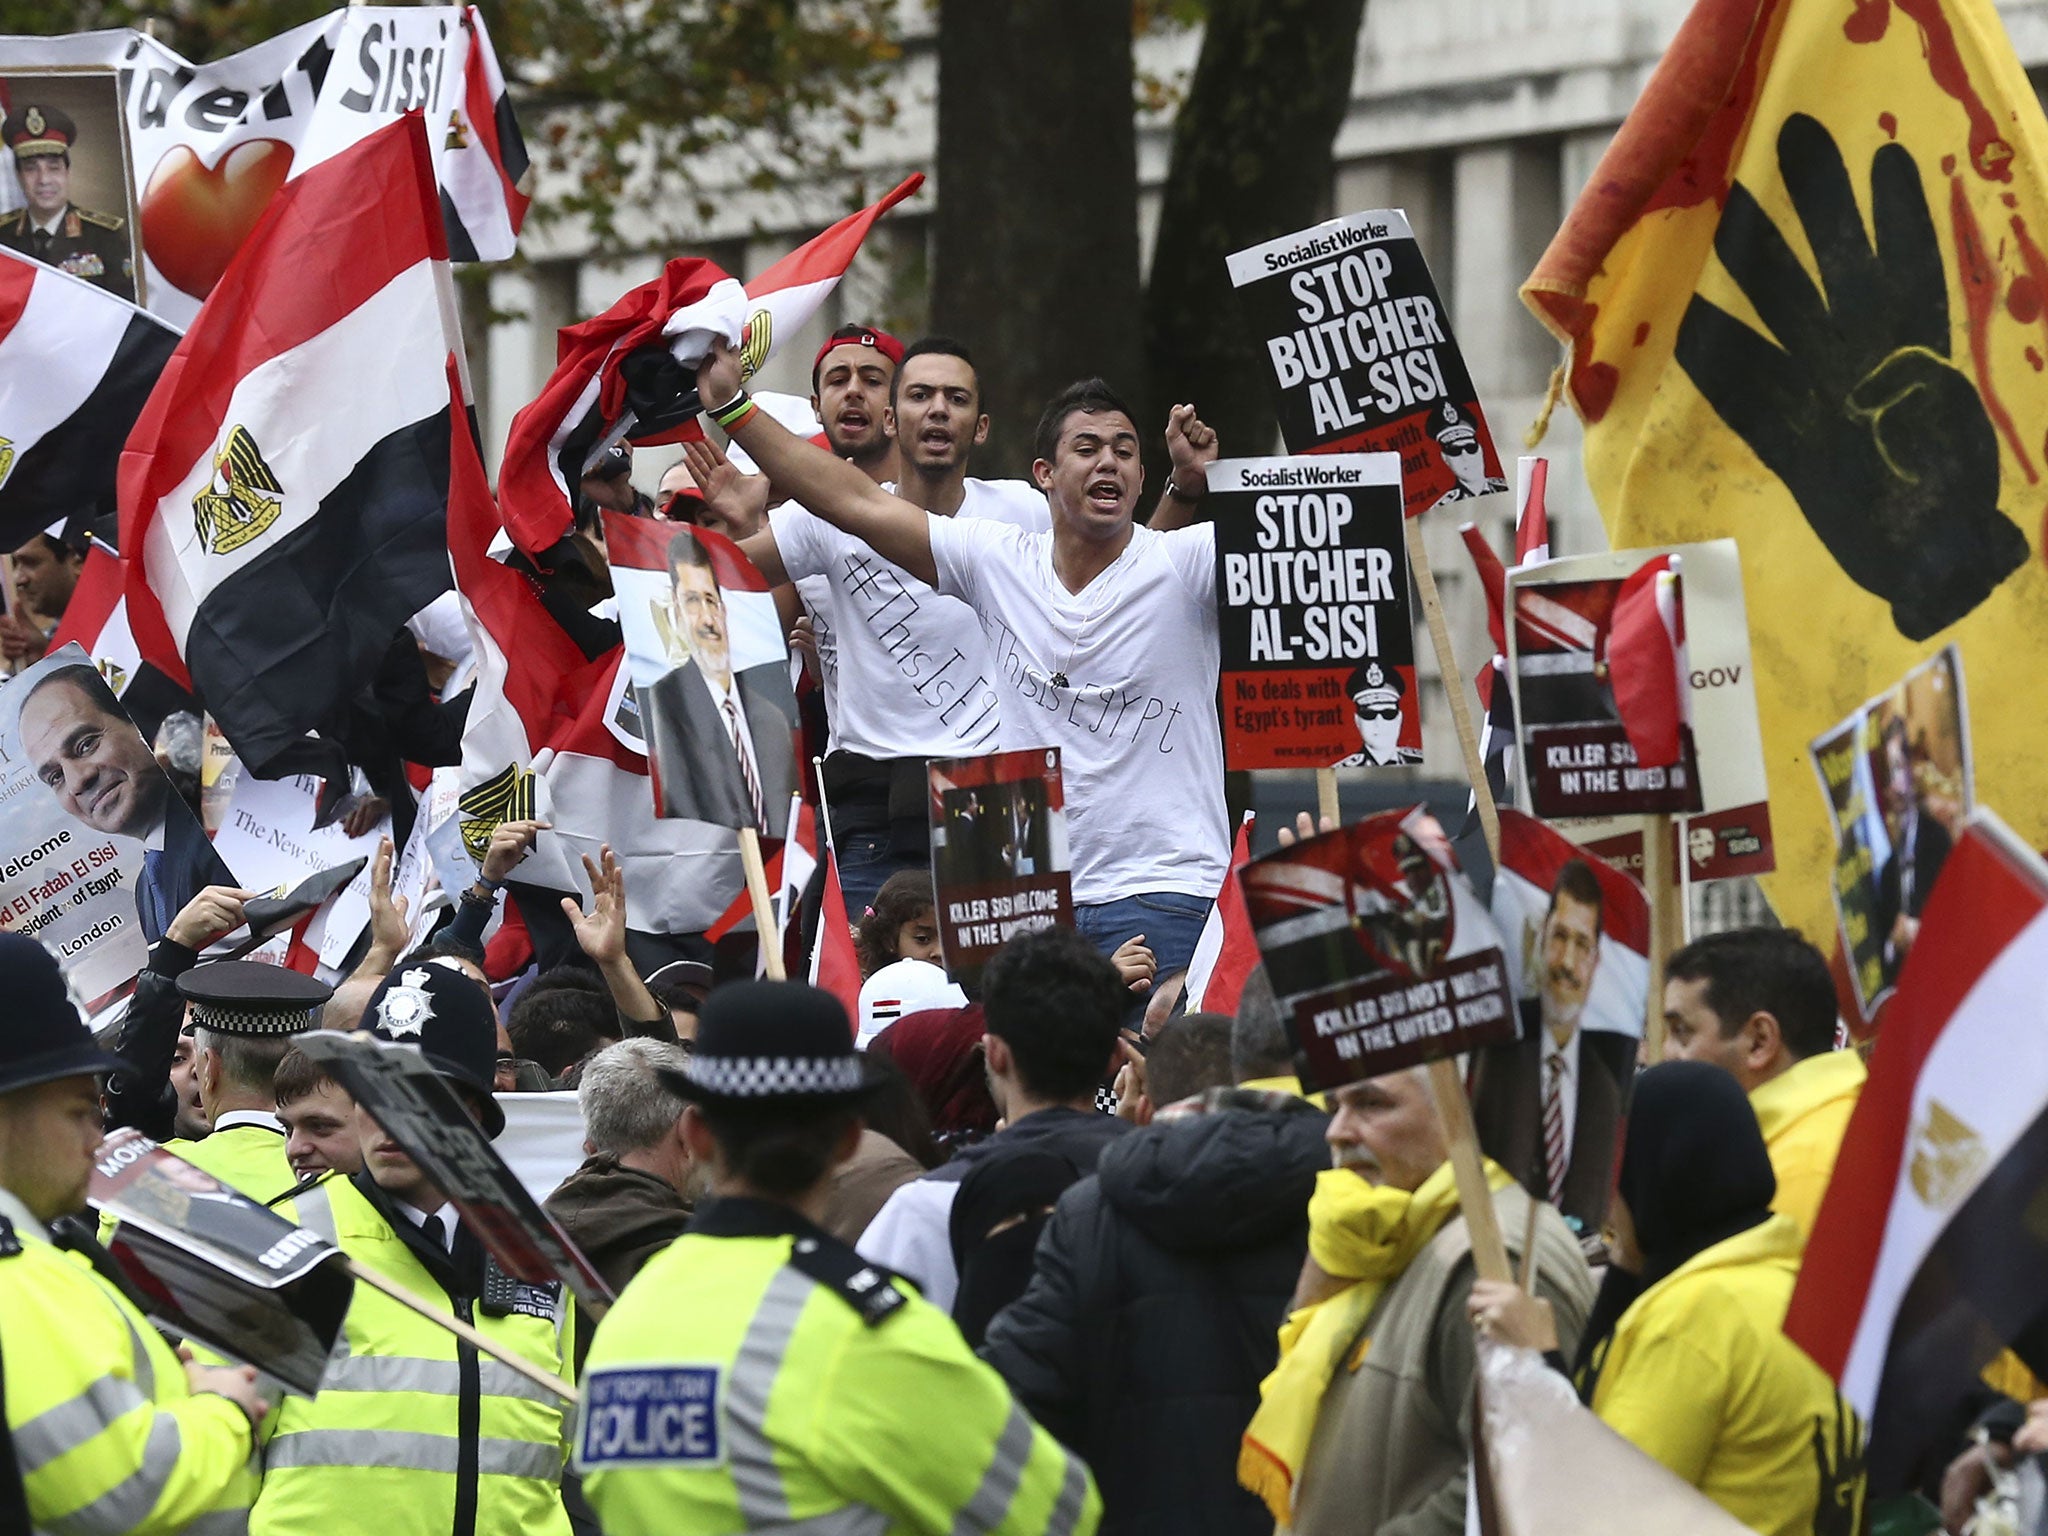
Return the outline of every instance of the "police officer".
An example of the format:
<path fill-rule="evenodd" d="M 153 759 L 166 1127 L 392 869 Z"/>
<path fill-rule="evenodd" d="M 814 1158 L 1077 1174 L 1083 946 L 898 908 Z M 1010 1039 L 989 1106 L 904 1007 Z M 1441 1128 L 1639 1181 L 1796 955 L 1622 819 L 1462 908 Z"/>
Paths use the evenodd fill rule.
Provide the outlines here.
<path fill-rule="evenodd" d="M 1010 1536 L 1087 1536 L 1099 1522 L 1100 1504 L 1088 1469 L 1029 1418 L 994 1372 L 971 1353 L 951 1319 L 816 1225 L 835 1168 L 854 1153 L 871 1084 L 843 1008 L 826 993 L 798 983 L 729 983 L 706 999 L 688 1067 L 660 1075 L 688 1103 L 681 1126 L 692 1157 L 712 1172 L 711 1192 L 683 1236 L 643 1267 L 599 1326 L 587 1363 L 576 1456 L 586 1494 L 609 1536 L 711 1536 L 748 1529 L 870 1534 L 967 1530 Z"/>
<path fill-rule="evenodd" d="M 0 244 L 91 282 L 125 299 L 134 299 L 133 258 L 124 218 L 81 209 L 70 201 L 71 151 L 78 137 L 75 121 L 55 106 L 27 105 L 0 120 L 0 138 L 15 155 L 15 172 L 28 206 L 0 221 Z"/>
<path fill-rule="evenodd" d="M 335 1357 L 314 1400 L 291 1398 L 281 1407 L 266 1450 L 263 1488 L 249 1519 L 250 1536 L 450 1536 L 569 1536 L 559 1485 L 568 1437 L 565 1402 L 367 1284 L 357 1284 Z M 336 1243 L 357 1263 L 473 1324 L 491 1342 L 559 1377 L 570 1360 L 570 1302 L 559 1286 L 518 1283 L 497 1268 L 446 1197 L 361 1106 L 354 1111 L 365 1167 L 351 1178 L 333 1178 L 295 1197 L 298 1223 Z M 491 1138 L 503 1130 L 505 1116 L 493 1097 L 497 1022 L 487 993 L 459 970 L 431 961 L 400 967 L 373 993 L 362 1020 L 376 1037 L 417 1047 Z"/>
<path fill-rule="evenodd" d="M 31 938 L 0 933 L 0 995 L 7 997 L 7 1025 L 0 1033 L 0 1425 L 9 1444 L 0 1447 L 0 1530 L 61 1532 L 74 1536 L 178 1532 L 208 1515 L 230 1519 L 247 1508 L 257 1486 L 251 1459 L 254 1425 L 267 1411 L 248 1368 L 216 1369 L 184 1364 L 114 1286 L 52 1245 L 46 1222 L 80 1210 L 102 1136 L 96 1075 L 116 1070 L 120 1061 L 99 1050 L 72 1006 L 56 962 Z"/>
<path fill-rule="evenodd" d="M 247 961 L 223 961 L 198 966 L 177 977 L 177 990 L 191 1005 L 199 1095 L 211 1129 L 203 1139 L 167 1142 L 170 1149 L 255 1200 L 270 1203 L 289 1193 L 298 1183 L 285 1154 L 286 1129 L 276 1113 L 274 1076 L 295 1035 L 314 1028 L 332 989 L 314 978 L 273 965 Z"/>

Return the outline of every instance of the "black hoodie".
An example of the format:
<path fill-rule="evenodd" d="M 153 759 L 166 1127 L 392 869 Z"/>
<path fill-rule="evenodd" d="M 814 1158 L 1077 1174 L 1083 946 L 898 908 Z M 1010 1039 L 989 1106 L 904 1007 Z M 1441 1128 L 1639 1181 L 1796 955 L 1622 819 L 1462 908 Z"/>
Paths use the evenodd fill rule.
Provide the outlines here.
<path fill-rule="evenodd" d="M 1104 1504 L 1103 1533 L 1271 1535 L 1272 1517 L 1235 1479 L 1241 1436 L 1259 1402 L 1259 1384 L 1277 1362 L 1276 1336 L 1306 1253 L 1308 1203 L 1317 1173 L 1329 1165 L 1322 1114 L 1298 1100 L 1285 1109 L 1228 1108 L 1153 1125 L 1120 1139 L 1104 1151 L 1096 1173 L 1064 1194 L 1037 1250 L 1034 1275 L 1025 1296 L 994 1318 L 982 1351 L 1033 1415 L 1094 1469 Z"/>

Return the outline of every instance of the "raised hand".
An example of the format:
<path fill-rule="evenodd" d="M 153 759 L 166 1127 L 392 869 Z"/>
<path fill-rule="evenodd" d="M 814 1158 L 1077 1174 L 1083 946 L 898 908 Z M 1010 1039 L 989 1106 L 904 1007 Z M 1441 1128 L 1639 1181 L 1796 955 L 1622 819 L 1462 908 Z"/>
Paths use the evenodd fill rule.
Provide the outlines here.
<path fill-rule="evenodd" d="M 1886 143 L 1872 159 L 1870 197 L 1874 238 L 1867 233 L 1843 158 L 1828 130 L 1812 117 L 1794 114 L 1778 134 L 1778 166 L 1821 279 L 1817 288 L 1781 231 L 1744 186 L 1732 185 L 1715 238 L 1715 252 L 1771 334 L 1767 335 L 1695 294 L 1677 336 L 1676 359 L 1715 410 L 1784 484 L 1837 565 L 1857 584 L 1890 603 L 1895 627 L 1909 639 L 1925 639 L 1967 615 L 2028 557 L 2026 535 L 1999 510 L 2000 456 L 1997 433 L 1971 379 L 1951 362 L 1948 280 L 1917 164 L 1902 146 Z"/>
<path fill-rule="evenodd" d="M 592 909 L 586 915 L 573 897 L 562 897 L 561 907 L 572 926 L 579 947 L 600 968 L 619 962 L 626 954 L 626 912 L 625 885 L 622 867 L 609 845 L 600 847 L 600 862 L 583 855 L 582 862 L 593 893 Z"/>
<path fill-rule="evenodd" d="M 1165 441 L 1171 463 L 1170 477 L 1183 494 L 1191 498 L 1199 498 L 1206 491 L 1206 467 L 1218 457 L 1220 449 L 1217 433 L 1199 418 L 1193 404 L 1179 404 L 1171 408 L 1165 436 Z"/>

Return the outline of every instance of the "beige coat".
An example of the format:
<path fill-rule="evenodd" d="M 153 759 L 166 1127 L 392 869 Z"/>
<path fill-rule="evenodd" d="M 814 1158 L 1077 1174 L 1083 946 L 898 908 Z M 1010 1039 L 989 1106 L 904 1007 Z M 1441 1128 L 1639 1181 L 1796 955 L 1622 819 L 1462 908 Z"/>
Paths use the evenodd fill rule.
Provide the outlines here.
<path fill-rule="evenodd" d="M 1474 1277 L 1467 1226 L 1461 1216 L 1448 1223 L 1380 1297 L 1359 1335 L 1371 1341 L 1359 1370 L 1340 1370 L 1324 1398 L 1303 1472 L 1292 1530 L 1295 1536 L 1459 1536 L 1464 1531 L 1470 1406 L 1475 1353 L 1465 1305 Z M 1555 1211 L 1545 1205 L 1537 1220 L 1538 1291 L 1553 1307 L 1562 1350 L 1574 1351 L 1595 1294 L 1594 1282 L 1573 1236 Z M 1499 1222 L 1515 1260 L 1528 1223 L 1529 1195 L 1512 1184 L 1494 1195 Z"/>

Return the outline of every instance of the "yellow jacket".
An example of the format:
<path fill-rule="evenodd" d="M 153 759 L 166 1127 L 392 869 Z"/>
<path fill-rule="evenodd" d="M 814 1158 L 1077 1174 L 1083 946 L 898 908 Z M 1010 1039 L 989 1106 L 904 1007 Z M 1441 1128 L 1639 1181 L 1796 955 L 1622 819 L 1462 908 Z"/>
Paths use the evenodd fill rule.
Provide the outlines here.
<path fill-rule="evenodd" d="M 1779 1189 L 1771 1209 L 1793 1219 L 1803 1238 L 1810 1237 L 1850 1119 L 1868 1073 L 1855 1050 L 1840 1050 L 1808 1057 L 1754 1090 L 1749 1098 L 1765 1140 Z"/>
<path fill-rule="evenodd" d="M 1842 1402 L 1831 1379 L 1781 1332 L 1804 1243 L 1792 1219 L 1778 1215 L 1704 1251 L 1646 1291 L 1621 1317 L 1604 1360 L 1591 1407 L 1604 1422 L 1761 1536 L 1825 1536 L 1853 1531 L 1863 1493 L 1861 1424 Z"/>
<path fill-rule="evenodd" d="M 213 1516 L 207 1527 L 236 1525 L 257 1491 L 249 1424 L 241 1409 L 221 1395 L 191 1393 L 183 1365 L 149 1322 L 84 1263 L 53 1247 L 19 1201 L 0 1193 L 0 1351 L 4 1364 L 4 1409 L 35 1529 L 77 1536 L 167 1536 Z"/>

